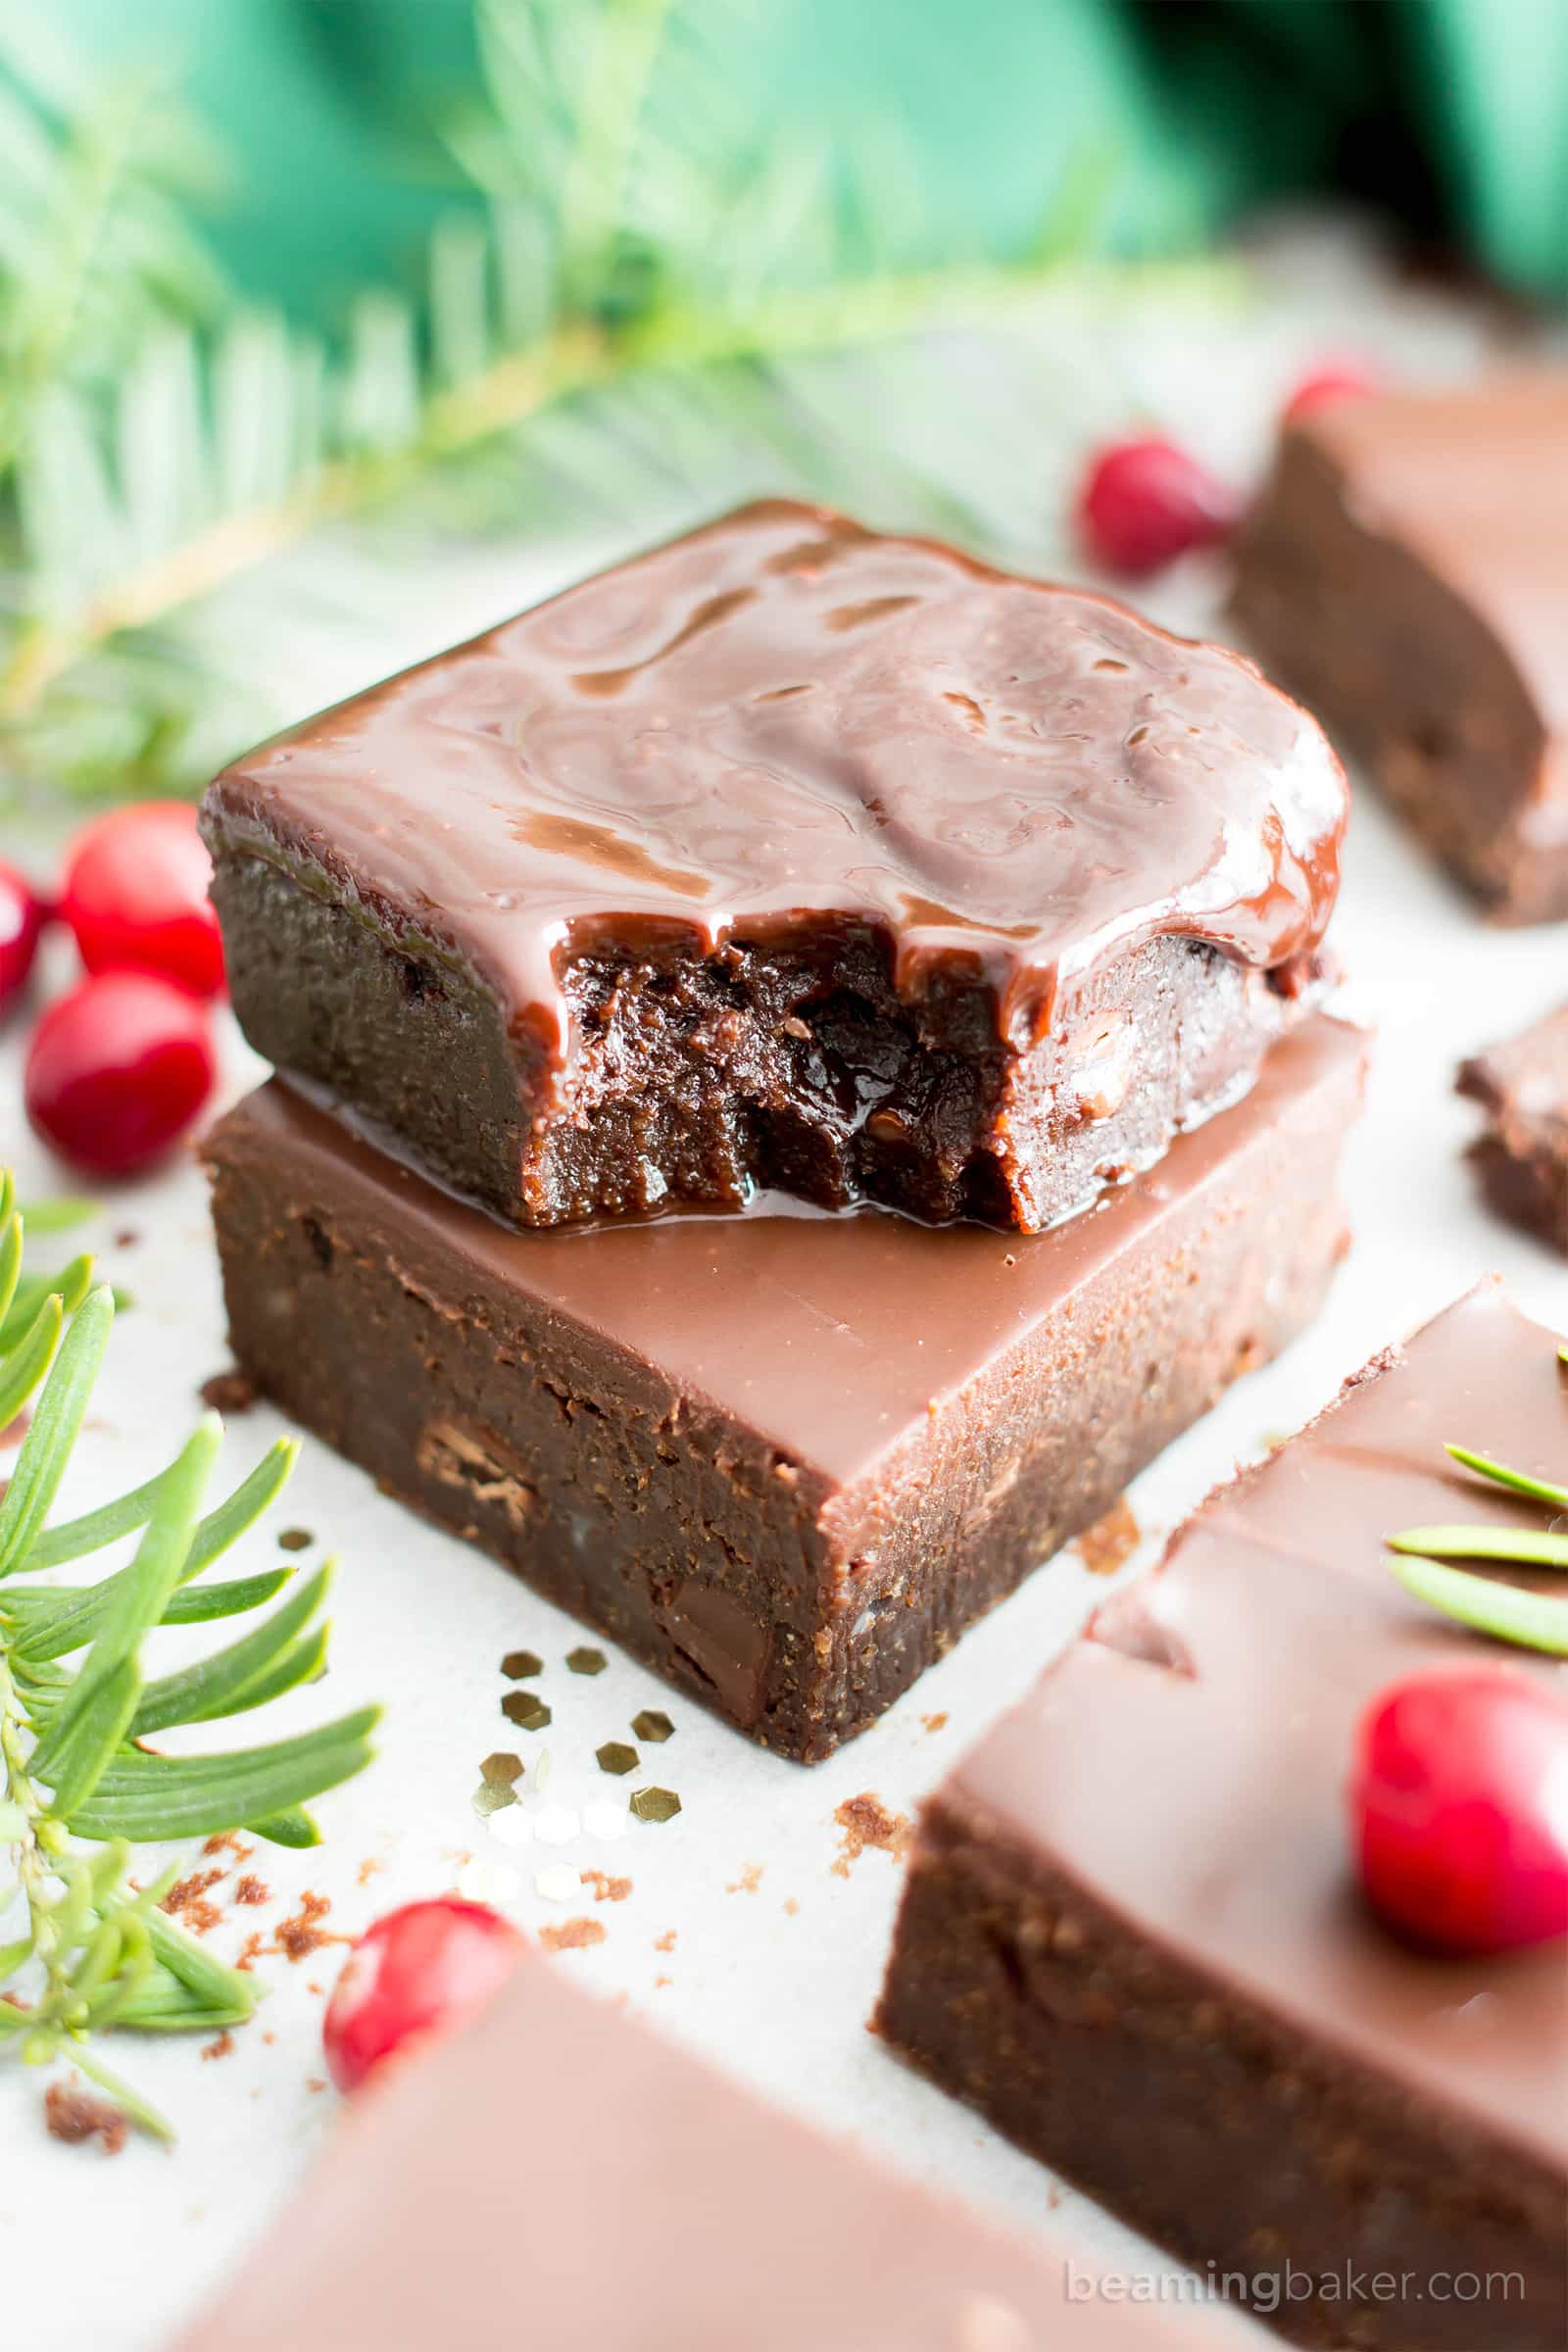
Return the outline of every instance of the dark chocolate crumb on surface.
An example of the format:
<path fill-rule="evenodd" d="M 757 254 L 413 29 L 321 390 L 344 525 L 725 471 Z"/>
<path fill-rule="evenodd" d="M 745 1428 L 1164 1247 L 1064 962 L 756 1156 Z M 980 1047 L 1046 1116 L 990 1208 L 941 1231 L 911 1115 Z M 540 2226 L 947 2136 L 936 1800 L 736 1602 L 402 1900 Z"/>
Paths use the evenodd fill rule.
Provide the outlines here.
<path fill-rule="evenodd" d="M 55 2082 L 49 2084 L 44 2099 L 46 2127 L 51 2135 L 68 2144 L 78 2144 L 94 2137 L 99 2138 L 106 2155 L 118 2155 L 124 2145 L 128 2123 L 121 2108 L 75 2085 Z"/>
<path fill-rule="evenodd" d="M 290 1552 L 300 1552 L 310 1547 L 316 1540 L 312 1531 L 297 1527 L 291 1527 L 281 1531 L 277 1537 L 278 1547 Z"/>
<path fill-rule="evenodd" d="M 561 1923 L 542 1927 L 539 1932 L 539 1942 L 546 1951 L 557 1952 L 586 1948 L 606 1941 L 607 1931 L 602 1923 L 588 1916 L 579 1916 Z"/>
<path fill-rule="evenodd" d="M 235 1367 L 211 1376 L 201 1385 L 198 1394 L 203 1403 L 220 1414 L 232 1416 L 241 1415 L 253 1409 L 258 1400 L 259 1390 L 249 1375 Z"/>
<path fill-rule="evenodd" d="M 852 1865 L 868 1846 L 887 1853 L 896 1861 L 903 1860 L 908 1849 L 913 1832 L 907 1816 L 893 1814 L 873 1792 L 866 1791 L 847 1799 L 835 1809 L 834 1819 L 843 1834 L 840 1853 L 831 1866 L 834 1874 L 848 1879 Z"/>

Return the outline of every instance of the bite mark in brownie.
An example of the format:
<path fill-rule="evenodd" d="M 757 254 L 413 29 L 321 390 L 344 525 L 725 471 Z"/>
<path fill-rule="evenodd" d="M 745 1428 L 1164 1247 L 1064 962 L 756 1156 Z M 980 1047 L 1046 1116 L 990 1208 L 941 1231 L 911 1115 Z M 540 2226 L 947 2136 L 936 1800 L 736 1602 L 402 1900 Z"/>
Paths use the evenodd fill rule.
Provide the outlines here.
<path fill-rule="evenodd" d="M 1348 1384 L 1337 1406 L 1199 1509 L 1154 1576 L 1119 1601 L 951 1776 L 921 1819 L 879 2016 L 887 2038 L 1024 2146 L 1193 2264 L 1250 2279 L 1257 2308 L 1300 2342 L 1391 2352 L 1557 2352 L 1568 2326 L 1568 1975 L 1561 1946 L 1465 1959 L 1410 1950 L 1374 1918 L 1354 1884 L 1346 1795 L 1356 1721 L 1377 1692 L 1413 1670 L 1489 1656 L 1506 1670 L 1563 1680 L 1560 1666 L 1490 1647 L 1414 1599 L 1392 1577 L 1383 1539 L 1401 1527 L 1481 1516 L 1544 1525 L 1540 1506 L 1474 1484 L 1443 1452 L 1452 1438 L 1556 1479 L 1568 1445 L 1568 1388 L 1554 1336 L 1527 1322 L 1488 1284 Z M 1365 2282 L 1378 2274 L 1402 2281 L 1380 2300 Z"/>
<path fill-rule="evenodd" d="M 1539 371 L 1451 390 L 1379 394 L 1325 403 L 1286 428 L 1271 477 L 1239 543 L 1235 612 L 1266 668 L 1293 688 L 1366 766 L 1413 832 L 1504 922 L 1540 922 L 1568 915 L 1568 370 Z"/>
<path fill-rule="evenodd" d="M 1251 1084 L 1271 1044 L 1322 995 L 1319 947 L 1337 888 L 1345 779 L 1315 724 L 1233 654 L 1172 638 L 1106 599 L 1002 575 L 932 543 L 881 537 L 825 511 L 775 501 L 750 509 L 611 572 L 263 746 L 211 787 L 204 811 L 234 1004 L 253 1046 L 450 1188 L 522 1226 L 648 1214 L 677 1201 L 732 1208 L 760 1187 L 836 1207 L 870 1200 L 936 1221 L 971 1215 L 1035 1231 L 1078 1209 Z"/>
<path fill-rule="evenodd" d="M 812 1761 L 871 1722 L 977 1617 L 1116 1498 L 1139 1468 L 1314 1313 L 1345 1240 L 1334 1173 L 1359 1096 L 1363 1050 L 1358 1034 L 1320 1016 L 1276 1049 L 1249 1099 L 1179 1141 L 1159 1166 L 1054 1232 L 1029 1238 L 969 1225 L 938 1232 L 886 1212 L 674 1217 L 579 1232 L 514 1234 L 388 1161 L 275 1081 L 219 1124 L 207 1144 L 235 1356 L 265 1392 L 404 1499 L 475 1542 L 764 1744 Z"/>
<path fill-rule="evenodd" d="M 1568 1253 L 1568 1004 L 1517 1034 L 1462 1063 L 1457 1082 L 1459 1093 L 1482 1105 L 1488 1115 L 1486 1130 L 1471 1147 L 1470 1156 L 1489 1200 L 1498 1214 L 1529 1229 L 1562 1252 Z"/>

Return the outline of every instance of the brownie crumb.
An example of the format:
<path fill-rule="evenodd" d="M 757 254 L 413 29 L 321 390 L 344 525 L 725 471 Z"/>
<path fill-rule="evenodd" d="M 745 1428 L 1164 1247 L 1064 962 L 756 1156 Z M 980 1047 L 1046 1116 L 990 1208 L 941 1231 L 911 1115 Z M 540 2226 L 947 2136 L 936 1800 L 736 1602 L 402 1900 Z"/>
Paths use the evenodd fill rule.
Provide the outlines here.
<path fill-rule="evenodd" d="M 834 1819 L 844 1834 L 840 1853 L 832 1865 L 833 1874 L 848 1879 L 851 1867 L 868 1846 L 888 1853 L 896 1862 L 906 1858 L 913 1833 L 907 1816 L 892 1814 L 874 1793 L 867 1791 L 847 1799 L 835 1809 Z"/>
<path fill-rule="evenodd" d="M 674 1950 L 677 1939 L 677 1932 L 671 1928 L 653 1940 L 656 1951 L 666 1954 Z"/>
<path fill-rule="evenodd" d="M 75 2085 L 57 2082 L 49 2084 L 44 2100 L 46 2127 L 51 2135 L 68 2144 L 77 2144 L 97 2136 L 106 2155 L 118 2155 L 123 2147 L 127 2132 L 127 2119 L 118 2106 Z"/>
<path fill-rule="evenodd" d="M 1137 1519 L 1123 1495 L 1102 1517 L 1076 1538 L 1076 1546 L 1085 1567 L 1091 1574 L 1107 1576 L 1117 1571 L 1131 1555 L 1140 1542 L 1141 1532 Z"/>
<path fill-rule="evenodd" d="M 238 1833 L 231 1831 L 210 1835 L 205 1840 L 201 1849 L 203 1854 L 209 1857 L 223 1853 L 231 1853 L 237 1861 L 247 1859 L 254 1849 L 242 1843 Z"/>
<path fill-rule="evenodd" d="M 235 2045 L 231 2031 L 225 2029 L 217 2038 L 203 2045 L 200 2050 L 200 2057 L 205 2061 L 221 2059 L 230 2055 Z"/>
<path fill-rule="evenodd" d="M 270 1899 L 270 1890 L 268 1885 L 256 1875 L 247 1873 L 238 1880 L 234 1889 L 234 1900 L 242 1905 L 253 1906 L 264 1904 Z"/>
<path fill-rule="evenodd" d="M 729 1893 L 742 1892 L 752 1893 L 756 1891 L 763 1874 L 763 1866 L 756 1863 L 750 1863 L 744 1866 L 737 1880 L 727 1885 L 725 1891 Z"/>
<path fill-rule="evenodd" d="M 307 2091 L 313 2094 L 319 2094 L 325 2092 L 329 2086 L 325 2079 L 318 2077 L 307 2078 L 305 2085 Z"/>
<path fill-rule="evenodd" d="M 582 1869 L 579 1874 L 584 1884 L 592 1887 L 596 1901 L 621 1902 L 632 1892 L 633 1883 L 629 1877 L 615 1877 L 597 1869 Z"/>
<path fill-rule="evenodd" d="M 945 1728 L 949 1720 L 949 1713 L 944 1710 L 937 1712 L 924 1714 L 921 1718 L 922 1725 L 928 1735 L 935 1735 Z"/>
<path fill-rule="evenodd" d="M 668 1975 L 661 1974 L 654 1980 L 654 1989 L 667 1988 L 673 1981 Z"/>
<path fill-rule="evenodd" d="M 539 1930 L 539 1941 L 547 1951 L 556 1952 L 591 1947 L 606 1940 L 607 1932 L 603 1924 L 590 1917 L 580 1916 L 556 1925 L 546 1925 Z"/>
<path fill-rule="evenodd" d="M 373 1856 L 363 1859 L 358 1868 L 357 1881 L 362 1887 L 368 1886 L 370 1880 L 384 1868 L 384 1862 L 380 1857 Z"/>
<path fill-rule="evenodd" d="M 346 1943 L 353 1939 L 340 1934 L 323 1929 L 320 1924 L 330 1910 L 330 1898 L 307 1889 L 301 1896 L 299 1911 L 278 1925 L 274 1933 L 275 1948 L 292 1963 L 297 1963 L 326 1944 L 333 1942 Z"/>
<path fill-rule="evenodd" d="M 225 1872 L 220 1867 L 190 1874 L 171 1887 L 160 1906 L 166 1914 L 178 1920 L 194 1935 L 205 1935 L 220 1922 L 221 1910 L 208 1898 L 211 1888 L 222 1879 Z"/>
<path fill-rule="evenodd" d="M 123 1227 L 116 1231 L 113 1237 L 114 1244 L 117 1248 L 125 1249 L 136 1247 L 142 1239 L 139 1230 L 133 1227 Z"/>
<path fill-rule="evenodd" d="M 313 1531 L 298 1527 L 289 1527 L 279 1532 L 276 1541 L 280 1548 L 292 1553 L 301 1552 L 309 1548 L 316 1540 Z"/>
<path fill-rule="evenodd" d="M 213 1375 L 200 1385 L 198 1395 L 205 1405 L 222 1415 L 237 1416 L 251 1411 L 258 1401 L 259 1392 L 254 1379 L 236 1367 Z"/>
<path fill-rule="evenodd" d="M 785 1899 L 782 1907 L 786 1915 L 793 1917 L 797 1915 L 799 1910 L 798 1899 L 792 1896 Z"/>

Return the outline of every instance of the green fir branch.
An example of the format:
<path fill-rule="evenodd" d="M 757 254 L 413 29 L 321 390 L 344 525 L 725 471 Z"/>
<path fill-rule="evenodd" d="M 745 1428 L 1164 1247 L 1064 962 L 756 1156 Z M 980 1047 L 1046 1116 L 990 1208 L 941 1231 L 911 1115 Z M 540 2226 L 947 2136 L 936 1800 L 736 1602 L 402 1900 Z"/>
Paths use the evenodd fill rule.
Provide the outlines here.
<path fill-rule="evenodd" d="M 134 1844 L 243 1829 L 285 1844 L 312 1844 L 318 1834 L 304 1806 L 365 1767 L 378 1711 L 368 1707 L 295 1737 L 241 1750 L 168 1757 L 147 1744 L 152 1735 L 255 1709 L 323 1672 L 330 1564 L 296 1584 L 287 1569 L 207 1586 L 195 1582 L 281 1492 L 298 1448 L 277 1444 L 224 1500 L 203 1512 L 221 1433 L 209 1414 L 164 1471 L 122 1499 L 48 1529 L 112 1331 L 114 1297 L 77 1258 L 0 1347 L 0 1422 L 34 1402 L 0 1512 L 0 1844 L 11 1850 L 24 1930 L 0 1949 L 0 2048 L 37 2066 L 71 2062 L 111 2094 L 133 2123 L 167 2137 L 169 2123 L 106 2066 L 91 2037 L 108 2030 L 216 2032 L 246 2021 L 258 1994 L 253 1979 L 205 1951 L 160 1908 L 178 1865 L 138 1890 L 126 1876 Z M 235 1641 L 184 1668 L 147 1680 L 141 1659 L 146 1639 L 162 1627 L 252 1614 L 276 1599 L 278 1605 Z M 29 1279 L 23 1266 L 24 1223 L 9 1176 L 0 1177 L 0 1316 L 9 1322 Z M 22 1581 L 135 1536 L 130 1560 L 93 1585 L 61 1589 Z"/>
<path fill-rule="evenodd" d="M 180 323 L 149 278 L 141 329 L 109 386 L 59 343 L 23 379 L 22 414 L 0 448 L 0 509 L 10 513 L 11 561 L 0 552 L 0 785 L 106 793 L 184 787 L 287 713 L 258 702 L 255 682 L 227 676 L 203 622 L 218 593 L 329 525 L 417 504 L 411 495 L 437 480 L 447 527 L 482 511 L 486 524 L 629 515 L 769 485 L 895 512 L 910 526 L 953 530 L 997 553 L 1038 440 L 1038 403 L 1018 398 L 1007 448 L 947 416 L 931 463 L 897 465 L 881 445 L 877 373 L 893 355 L 905 409 L 917 394 L 922 363 L 911 339 L 936 326 L 1012 335 L 1093 245 L 1110 189 L 1102 153 L 1065 159 L 1058 203 L 1014 263 L 922 266 L 918 165 L 897 127 L 874 114 L 834 139 L 786 120 L 756 154 L 756 122 L 731 94 L 726 65 L 760 0 L 474 0 L 489 105 L 449 127 L 450 152 L 474 184 L 474 206 L 437 227 L 421 298 L 368 290 L 333 348 L 270 315 L 232 308 L 213 326 Z M 986 471 L 986 496 L 967 500 L 950 485 L 967 468 Z M 121 197 L 139 167 L 133 148 L 116 161 Z M 1027 392 L 1030 361 L 1008 346 Z"/>

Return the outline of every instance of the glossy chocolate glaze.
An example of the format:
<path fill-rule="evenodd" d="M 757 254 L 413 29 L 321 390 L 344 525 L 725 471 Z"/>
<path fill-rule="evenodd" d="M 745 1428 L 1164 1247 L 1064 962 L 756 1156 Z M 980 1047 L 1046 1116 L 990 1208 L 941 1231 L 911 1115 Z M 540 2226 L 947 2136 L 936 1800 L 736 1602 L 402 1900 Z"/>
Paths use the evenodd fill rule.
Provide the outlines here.
<path fill-rule="evenodd" d="M 1465 601 L 1513 664 L 1549 732 L 1568 730 L 1568 368 L 1499 376 L 1443 391 L 1395 392 L 1323 404 L 1292 429 L 1330 461 L 1359 526 L 1405 544 Z"/>
<path fill-rule="evenodd" d="M 1143 1936 L 1226 1988 L 1551 2166 L 1568 2166 L 1568 1967 L 1561 1944 L 1499 1957 L 1437 1958 L 1404 1947 L 1361 1904 L 1351 1876 L 1345 1797 L 1355 1722 L 1376 1692 L 1410 1670 L 1477 1659 L 1565 1685 L 1563 1667 L 1470 1636 L 1408 1596 L 1392 1576 L 1383 1538 L 1406 1526 L 1467 1520 L 1546 1525 L 1549 1515 L 1445 1463 L 1450 1439 L 1560 1482 L 1568 1459 L 1568 1383 L 1554 1336 L 1524 1319 L 1490 1283 L 1473 1293 L 1348 1387 L 1338 1404 L 1257 1468 L 1212 1497 L 1178 1536 L 1162 1569 L 1047 1676 L 1035 1693 L 961 1765 L 946 1795 L 1000 1822 Z"/>
<path fill-rule="evenodd" d="M 453 2042 L 420 2055 L 355 2099 L 294 2206 L 181 2346 L 183 2352 L 425 2352 L 443 2343 L 475 2352 L 1192 2352 L 1244 2342 L 1243 2328 L 1219 2309 L 1127 2308 L 1089 2291 L 1102 2265 L 1084 2245 L 1053 2230 L 1029 2244 L 885 2172 L 862 2153 L 769 2109 L 656 2034 L 561 1980 L 569 1963 L 526 1954 L 512 1984 Z"/>
<path fill-rule="evenodd" d="M 1093 1209 L 1046 1234 L 1027 1236 L 966 1224 L 937 1230 L 881 1210 L 824 1214 L 779 1195 L 737 1216 L 685 1215 L 520 1235 L 437 1191 L 275 1081 L 248 1099 L 240 1113 L 254 1149 L 272 1150 L 283 1165 L 308 1154 L 334 1202 L 348 1200 L 365 1232 L 381 1232 L 411 1283 L 449 1294 L 453 1256 L 471 1269 L 475 1295 L 513 1290 L 654 1365 L 678 1389 L 737 1416 L 785 1455 L 841 1484 L 858 1478 L 1111 1264 L 1226 1176 L 1250 1142 L 1363 1060 L 1364 1034 L 1321 1015 L 1277 1047 L 1246 1099 L 1176 1142 L 1159 1166 L 1102 1198 Z"/>
<path fill-rule="evenodd" d="M 208 805 L 227 838 L 308 875 L 315 864 L 376 910 L 391 909 L 469 962 L 557 1061 L 568 1050 L 560 962 L 575 949 L 768 939 L 799 925 L 869 925 L 892 939 L 898 989 L 915 1000 L 940 977 L 991 986 L 1004 1034 L 1025 1044 L 1049 1025 L 1056 985 L 1117 948 L 1164 932 L 1194 937 L 1254 966 L 1277 967 L 1317 945 L 1334 903 L 1347 796 L 1342 771 L 1315 723 L 1237 655 L 1171 637 L 1107 599 L 999 574 L 934 543 L 877 536 L 827 511 L 780 501 L 754 506 L 596 579 L 273 740 L 218 779 Z"/>

